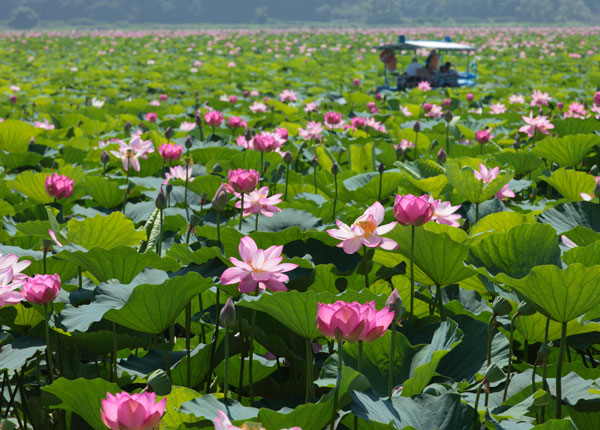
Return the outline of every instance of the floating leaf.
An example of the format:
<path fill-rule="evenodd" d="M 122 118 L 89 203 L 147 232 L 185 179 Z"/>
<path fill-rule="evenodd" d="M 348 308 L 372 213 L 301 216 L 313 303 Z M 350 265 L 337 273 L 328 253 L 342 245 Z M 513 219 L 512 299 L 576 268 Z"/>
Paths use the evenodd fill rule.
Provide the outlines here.
<path fill-rule="evenodd" d="M 562 166 L 571 167 L 575 166 L 580 163 L 585 156 L 597 145 L 600 143 L 600 136 L 593 134 L 576 134 L 557 138 L 553 137 L 547 137 L 537 142 L 532 151 L 533 154 L 541 156 L 547 160 L 558 164 Z"/>
<path fill-rule="evenodd" d="M 88 249 L 96 247 L 100 248 L 109 249 L 122 245 L 132 246 L 139 245 L 141 241 L 146 239 L 146 235 L 145 231 L 137 231 L 132 221 L 128 219 L 120 212 L 114 212 L 107 216 L 97 215 L 92 218 L 87 218 L 81 221 L 73 218 L 67 223 L 68 235 L 69 241 Z"/>
<path fill-rule="evenodd" d="M 550 177 L 540 177 L 551 185 L 563 196 L 567 199 L 573 201 L 579 201 L 583 200 L 580 194 L 584 192 L 592 195 L 596 183 L 593 176 L 586 173 L 573 170 L 567 170 L 562 168 L 553 172 Z"/>

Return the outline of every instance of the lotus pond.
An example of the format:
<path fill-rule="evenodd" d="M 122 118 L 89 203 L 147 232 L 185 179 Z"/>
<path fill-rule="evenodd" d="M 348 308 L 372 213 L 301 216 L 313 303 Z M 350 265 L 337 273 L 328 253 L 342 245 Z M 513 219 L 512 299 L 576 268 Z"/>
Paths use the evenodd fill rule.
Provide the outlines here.
<path fill-rule="evenodd" d="M 570 430 L 600 430 L 600 91 L 600 37 L 597 28 L 479 29 L 121 31 L 0 33 L 0 224 L 0 411 L 3 429 L 263 429 Z M 396 41 L 399 33 L 415 39 L 451 39 L 477 46 L 479 83 L 477 87 L 432 89 L 426 83 L 406 92 L 374 92 L 384 74 L 376 46 Z M 409 56 L 397 58 L 398 71 L 408 66 Z M 444 58 L 461 67 L 459 55 Z"/>

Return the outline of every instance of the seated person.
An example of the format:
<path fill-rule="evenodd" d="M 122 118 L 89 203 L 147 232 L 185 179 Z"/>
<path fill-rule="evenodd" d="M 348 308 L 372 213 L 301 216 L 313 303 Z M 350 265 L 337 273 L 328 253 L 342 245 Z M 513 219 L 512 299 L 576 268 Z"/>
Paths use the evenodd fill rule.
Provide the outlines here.
<path fill-rule="evenodd" d="M 436 50 L 432 50 L 428 57 L 426 61 L 426 67 L 429 71 L 432 74 L 437 72 L 439 64 L 439 57 Z"/>
<path fill-rule="evenodd" d="M 453 66 L 452 63 L 448 62 L 445 63 L 445 64 L 440 67 L 440 74 L 447 75 L 455 75 L 458 73 L 451 67 Z"/>
<path fill-rule="evenodd" d="M 407 66 L 405 74 L 409 77 L 416 77 L 417 73 L 417 70 L 421 68 L 421 67 L 416 57 L 412 57 L 412 62 Z"/>

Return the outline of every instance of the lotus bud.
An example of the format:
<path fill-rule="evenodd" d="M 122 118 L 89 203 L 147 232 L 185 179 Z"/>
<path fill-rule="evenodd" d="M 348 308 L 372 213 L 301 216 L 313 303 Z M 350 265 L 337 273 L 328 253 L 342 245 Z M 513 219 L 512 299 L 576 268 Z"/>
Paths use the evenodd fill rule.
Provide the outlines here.
<path fill-rule="evenodd" d="M 100 157 L 100 159 L 101 163 L 105 165 L 110 162 L 110 157 L 107 151 L 105 150 L 104 149 Z"/>
<path fill-rule="evenodd" d="M 453 115 L 451 111 L 449 110 L 448 109 L 445 113 L 444 118 L 447 123 L 451 122 L 453 118 Z"/>
<path fill-rule="evenodd" d="M 186 138 L 185 143 L 185 147 L 186 149 L 190 149 L 192 146 L 192 140 L 190 136 L 188 135 Z"/>
<path fill-rule="evenodd" d="M 512 307 L 510 303 L 506 298 L 499 296 L 497 297 L 496 297 L 493 303 L 492 308 L 495 314 L 501 316 L 507 315 L 512 309 Z"/>
<path fill-rule="evenodd" d="M 166 197 L 164 192 L 162 186 L 161 186 L 158 194 L 155 200 L 155 205 L 159 210 L 163 210 L 166 208 L 167 204 Z"/>
<path fill-rule="evenodd" d="M 486 370 L 485 375 L 484 375 L 486 380 L 491 383 L 497 382 L 505 379 L 506 377 L 505 373 L 503 372 L 501 368 L 496 365 L 495 363 L 491 363 L 491 364 Z"/>
<path fill-rule="evenodd" d="M 293 160 L 293 158 L 290 152 L 288 151 L 286 151 L 283 156 L 283 161 L 287 164 L 289 165 Z"/>
<path fill-rule="evenodd" d="M 513 145 L 513 148 L 516 150 L 520 149 L 520 139 L 518 134 L 516 134 L 515 137 Z"/>
<path fill-rule="evenodd" d="M 378 166 L 378 172 L 381 174 L 383 174 L 385 170 L 385 165 L 382 163 L 381 162 Z"/>
<path fill-rule="evenodd" d="M 552 349 L 548 344 L 544 343 L 542 343 L 539 350 L 538 349 L 538 354 L 543 358 L 548 358 L 552 351 Z"/>
<path fill-rule="evenodd" d="M 166 185 L 166 190 L 167 194 L 171 193 L 173 188 L 173 185 L 169 183 L 169 184 Z"/>
<path fill-rule="evenodd" d="M 600 171 L 599 167 L 595 164 L 590 168 L 589 173 L 590 174 L 594 176 L 599 176 Z"/>
<path fill-rule="evenodd" d="M 31 138 L 28 145 L 29 145 L 30 149 L 34 144 L 35 146 L 35 139 L 36 138 L 32 137 Z"/>
<path fill-rule="evenodd" d="M 312 156 L 314 157 L 311 160 L 311 165 L 314 167 L 318 167 L 319 165 L 319 164 L 318 160 L 316 156 Z"/>
<path fill-rule="evenodd" d="M 528 316 L 532 315 L 536 313 L 536 311 L 535 307 L 528 302 L 526 301 L 521 301 L 518 307 L 518 314 L 522 316 Z"/>
<path fill-rule="evenodd" d="M 447 155 L 444 149 L 445 148 L 440 148 L 440 149 L 437 154 L 437 159 L 440 164 L 444 164 L 447 160 Z"/>
<path fill-rule="evenodd" d="M 127 121 L 124 125 L 124 129 L 125 133 L 129 133 L 132 126 L 131 122 Z"/>
<path fill-rule="evenodd" d="M 597 181 L 595 186 L 594 189 L 594 196 L 598 198 L 600 198 L 600 181 Z"/>
<path fill-rule="evenodd" d="M 42 242 L 42 251 L 47 253 L 48 252 L 51 250 L 52 250 L 54 243 L 52 240 L 48 239 L 43 239 Z"/>
<path fill-rule="evenodd" d="M 195 116 L 195 121 L 198 127 L 201 127 L 202 125 L 202 118 L 200 114 L 200 113 L 197 112 Z"/>
<path fill-rule="evenodd" d="M 419 121 L 415 121 L 413 128 L 413 131 L 414 129 L 415 133 L 418 133 L 419 132 L 421 128 L 420 129 L 420 125 Z"/>
<path fill-rule="evenodd" d="M 9 98 L 10 103 L 12 104 L 16 104 L 17 100 L 17 96 L 13 94 Z"/>
<path fill-rule="evenodd" d="M 221 211 L 226 207 L 228 199 L 227 192 L 225 185 L 226 184 L 221 184 L 217 190 L 214 197 L 212 201 L 212 207 L 217 211 Z"/>
<path fill-rule="evenodd" d="M 438 144 L 439 146 L 439 143 L 435 138 L 432 142 L 430 149 L 431 150 L 433 150 Z"/>
<path fill-rule="evenodd" d="M 153 390 L 151 391 L 155 393 L 160 396 L 165 396 L 171 393 L 172 388 L 172 384 L 170 379 L 164 370 L 158 369 L 149 376 L 148 381 L 148 386 Z"/>
<path fill-rule="evenodd" d="M 172 127 L 169 126 L 165 131 L 165 136 L 167 140 L 170 140 L 173 135 L 173 131 Z"/>
<path fill-rule="evenodd" d="M 339 172 L 339 168 L 338 164 L 334 162 L 332 165 L 331 170 L 331 172 L 334 176 L 338 174 Z"/>
<path fill-rule="evenodd" d="M 400 146 L 399 144 L 395 151 L 397 159 L 398 158 L 399 158 L 403 155 L 404 151 Z"/>
<path fill-rule="evenodd" d="M 385 306 L 391 311 L 395 313 L 394 320 L 398 321 L 401 319 L 403 312 L 402 301 L 398 291 L 394 288 L 386 301 Z"/>
<path fill-rule="evenodd" d="M 235 307 L 233 301 L 230 296 L 226 303 L 222 309 L 220 315 L 220 320 L 222 325 L 227 328 L 232 328 L 235 326 L 236 318 L 236 312 Z"/>

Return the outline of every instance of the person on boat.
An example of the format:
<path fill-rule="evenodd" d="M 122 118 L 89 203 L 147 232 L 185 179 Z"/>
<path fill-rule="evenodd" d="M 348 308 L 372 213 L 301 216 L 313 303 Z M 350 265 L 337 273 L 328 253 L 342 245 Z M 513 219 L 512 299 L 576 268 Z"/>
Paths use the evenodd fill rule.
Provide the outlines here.
<path fill-rule="evenodd" d="M 417 57 L 413 57 L 411 63 L 407 66 L 405 74 L 409 77 L 415 77 L 417 74 L 417 70 L 421 68 L 420 64 L 418 62 Z"/>
<path fill-rule="evenodd" d="M 429 72 L 433 74 L 437 72 L 439 64 L 439 57 L 437 52 L 434 48 L 430 53 L 426 60 L 426 66 L 425 66 L 428 70 Z"/>

